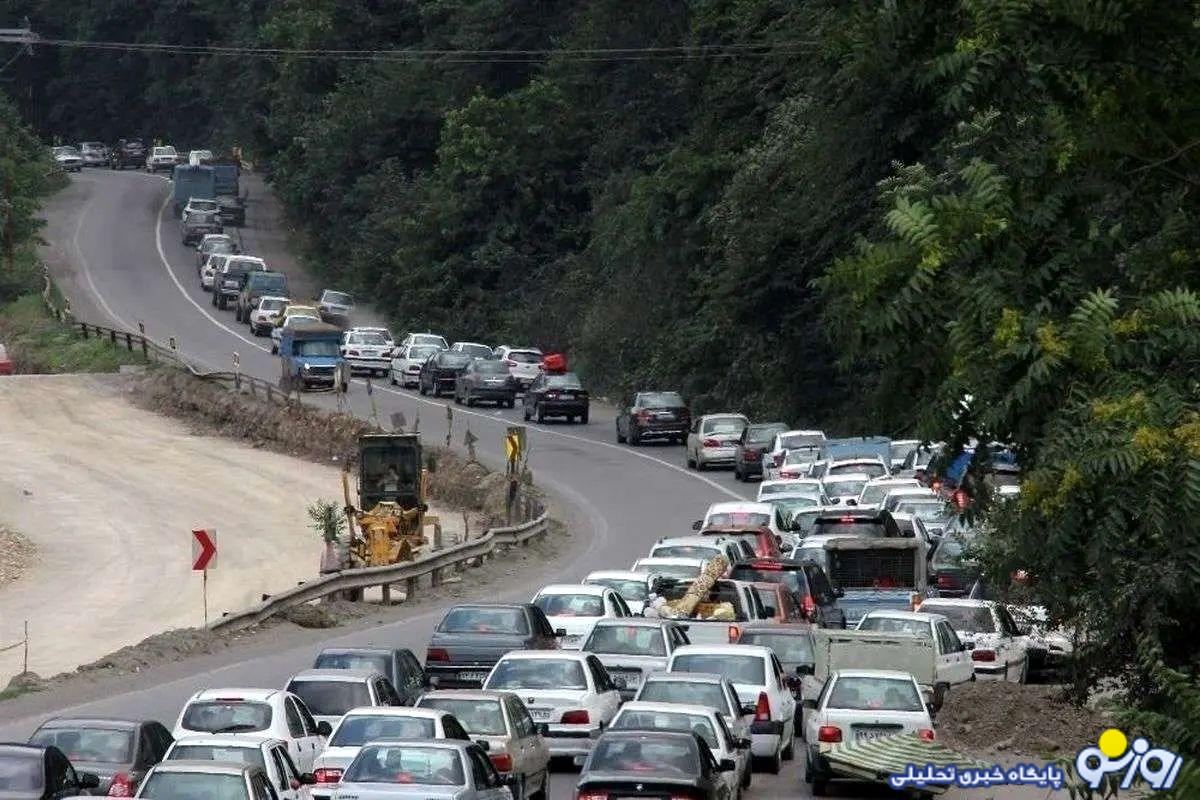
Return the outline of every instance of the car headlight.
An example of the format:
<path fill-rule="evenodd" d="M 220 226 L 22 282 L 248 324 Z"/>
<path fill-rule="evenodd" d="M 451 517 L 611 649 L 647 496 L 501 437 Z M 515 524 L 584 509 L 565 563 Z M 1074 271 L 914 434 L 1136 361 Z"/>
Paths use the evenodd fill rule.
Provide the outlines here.
<path fill-rule="evenodd" d="M 305 362 L 302 366 L 302 370 L 304 371 L 308 371 L 311 369 L 310 364 L 306 363 Z"/>

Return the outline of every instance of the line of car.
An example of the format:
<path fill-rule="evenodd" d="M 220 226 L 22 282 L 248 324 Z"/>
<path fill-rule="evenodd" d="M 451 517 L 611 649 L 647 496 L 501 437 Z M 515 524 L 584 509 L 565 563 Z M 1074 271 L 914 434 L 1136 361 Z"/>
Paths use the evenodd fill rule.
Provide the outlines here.
<path fill-rule="evenodd" d="M 123 138 L 111 147 L 102 142 L 92 141 L 81 142 L 77 145 L 59 145 L 51 148 L 51 155 L 58 167 L 66 172 L 79 172 L 85 167 L 110 167 L 121 171 L 127 167 L 142 168 L 149 172 L 171 171 L 178 164 L 195 163 L 212 159 L 214 154 L 209 150 L 192 150 L 185 154 L 178 151 L 174 146 L 157 144 L 148 147 L 141 138 Z"/>

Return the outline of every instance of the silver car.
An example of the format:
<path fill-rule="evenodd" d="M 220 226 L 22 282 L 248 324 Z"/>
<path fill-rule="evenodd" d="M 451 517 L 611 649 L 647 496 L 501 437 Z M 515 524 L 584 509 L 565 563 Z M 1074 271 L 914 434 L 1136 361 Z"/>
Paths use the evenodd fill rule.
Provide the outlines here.
<path fill-rule="evenodd" d="M 726 678 L 718 674 L 702 673 L 656 673 L 647 677 L 634 700 L 639 701 L 709 706 L 722 715 L 728 727 L 736 738 L 749 737 L 750 723 L 755 713 L 755 698 L 740 698 L 733 684 Z"/>
<path fill-rule="evenodd" d="M 161 762 L 153 767 L 142 782 L 134 796 L 138 798 L 214 797 L 227 798 L 268 798 L 274 795 L 269 776 L 262 767 L 247 764 L 206 760 L 172 760 Z M 300 776 L 306 782 L 310 776 Z"/>
<path fill-rule="evenodd" d="M 594 626 L 582 649 L 597 656 L 611 677 L 623 679 L 624 688 L 619 689 L 623 701 L 634 698 L 648 674 L 664 671 L 671 653 L 678 647 L 689 643 L 683 627 L 673 622 L 659 619 L 630 619 L 601 619 Z"/>
<path fill-rule="evenodd" d="M 333 800 L 484 800 L 514 800 L 510 788 L 492 765 L 482 748 L 477 743 L 445 740 L 425 740 L 405 742 L 376 742 L 365 745 L 347 769 L 333 796 Z"/>
<path fill-rule="evenodd" d="M 748 418 L 739 413 L 721 413 L 701 416 L 694 421 L 686 439 L 685 449 L 687 466 L 699 470 L 717 466 L 733 466 L 737 443 L 743 430 L 749 423 Z"/>
<path fill-rule="evenodd" d="M 373 670 L 311 669 L 300 672 L 292 677 L 285 688 L 303 700 L 317 722 L 328 722 L 331 726 L 338 723 L 349 710 L 366 706 L 399 706 L 399 698 L 386 676 Z"/>

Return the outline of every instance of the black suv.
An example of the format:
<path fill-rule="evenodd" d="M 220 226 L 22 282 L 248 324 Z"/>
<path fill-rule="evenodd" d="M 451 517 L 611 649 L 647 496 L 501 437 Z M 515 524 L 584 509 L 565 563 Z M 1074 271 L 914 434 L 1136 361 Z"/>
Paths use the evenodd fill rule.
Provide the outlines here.
<path fill-rule="evenodd" d="M 759 558 L 733 565 L 729 575 L 729 579 L 742 581 L 778 583 L 784 584 L 792 593 L 806 620 L 821 627 L 846 628 L 845 614 L 837 604 L 837 599 L 843 592 L 833 588 L 821 566 L 811 562 L 774 558 Z"/>
<path fill-rule="evenodd" d="M 735 446 L 734 461 L 734 475 L 736 480 L 745 481 L 752 477 L 763 477 L 763 459 L 772 446 L 775 436 L 791 429 L 786 423 L 754 423 L 745 427 Z"/>
<path fill-rule="evenodd" d="M 139 139 L 133 138 L 119 140 L 116 146 L 110 151 L 110 163 L 112 168 L 122 170 L 129 166 L 140 168 L 145 165 L 146 157 L 146 145 Z"/>
<path fill-rule="evenodd" d="M 570 423 L 578 419 L 586 425 L 589 418 L 589 395 L 576 375 L 572 373 L 552 374 L 541 373 L 530 385 L 523 398 L 523 411 L 525 422 L 535 417 L 541 423 L 546 417 L 557 416 L 565 417 Z"/>
<path fill-rule="evenodd" d="M 685 441 L 691 426 L 691 414 L 681 395 L 673 391 L 638 392 L 629 403 L 620 410 L 616 418 L 616 441 L 634 446 L 649 438 L 662 438 L 680 443 Z"/>
<path fill-rule="evenodd" d="M 473 359 L 469 355 L 448 351 L 441 351 L 428 358 L 422 366 L 418 378 L 418 388 L 421 395 L 430 393 L 436 398 L 444 391 L 454 392 L 458 378 Z"/>

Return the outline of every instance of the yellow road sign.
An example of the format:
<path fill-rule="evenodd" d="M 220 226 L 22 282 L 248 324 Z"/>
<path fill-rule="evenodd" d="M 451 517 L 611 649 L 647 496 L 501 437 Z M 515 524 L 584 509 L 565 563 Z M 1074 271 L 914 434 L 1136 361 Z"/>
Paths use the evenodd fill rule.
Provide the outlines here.
<path fill-rule="evenodd" d="M 504 445 L 507 459 L 511 462 L 519 461 L 525 449 L 525 430 L 524 426 L 511 426 L 507 428 Z"/>

